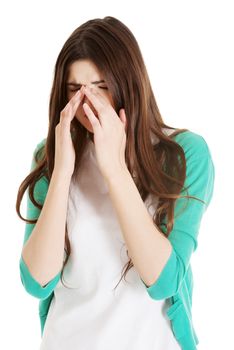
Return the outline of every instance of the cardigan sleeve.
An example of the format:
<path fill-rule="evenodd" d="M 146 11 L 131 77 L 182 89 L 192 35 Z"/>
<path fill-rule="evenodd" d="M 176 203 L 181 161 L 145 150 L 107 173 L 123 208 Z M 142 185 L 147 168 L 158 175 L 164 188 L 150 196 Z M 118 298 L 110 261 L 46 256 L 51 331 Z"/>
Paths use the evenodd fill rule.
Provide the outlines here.
<path fill-rule="evenodd" d="M 186 177 L 184 187 L 188 187 L 188 194 L 203 200 L 205 204 L 195 199 L 180 198 L 176 200 L 174 215 L 175 215 L 173 228 L 168 237 L 172 246 L 172 251 L 158 278 L 153 284 L 149 286 L 141 279 L 149 295 L 154 299 L 158 300 L 168 298 L 176 294 L 179 290 L 189 266 L 192 253 L 197 249 L 197 240 L 202 218 L 211 200 L 213 194 L 215 175 L 215 168 L 209 148 L 203 137 L 195 133 L 189 132 L 183 138 L 180 134 L 177 141 L 183 148 L 185 153 L 186 163 Z M 181 194 L 186 195 L 185 189 Z"/>
<path fill-rule="evenodd" d="M 31 273 L 29 269 L 22 256 L 22 251 L 21 253 L 19 261 L 20 275 L 21 281 L 26 291 L 31 295 L 39 299 L 44 299 L 48 297 L 53 291 L 60 278 L 61 271 L 45 285 L 41 286 Z M 48 189 L 48 182 L 45 177 L 41 177 L 36 183 L 34 190 L 34 197 L 36 201 L 43 205 L 45 200 Z M 27 219 L 38 219 L 40 214 L 41 210 L 35 206 L 32 202 L 29 197 L 28 190 L 27 191 Z M 27 241 L 31 234 L 35 224 L 26 223 L 23 242 L 23 246 Z M 44 144 L 45 140 L 44 138 L 36 147 L 33 154 L 33 158 L 31 164 L 31 172 L 34 168 L 36 163 L 35 160 L 35 155 L 37 151 Z"/>

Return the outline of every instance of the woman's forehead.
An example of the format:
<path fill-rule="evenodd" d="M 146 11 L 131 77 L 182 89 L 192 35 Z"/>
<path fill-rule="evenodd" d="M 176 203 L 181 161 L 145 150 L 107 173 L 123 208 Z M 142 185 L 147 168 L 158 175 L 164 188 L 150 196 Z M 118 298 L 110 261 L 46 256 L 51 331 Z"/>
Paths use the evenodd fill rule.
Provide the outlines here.
<path fill-rule="evenodd" d="M 76 60 L 78 61 L 73 62 L 69 68 L 69 72 L 68 77 L 69 82 L 79 84 L 85 85 L 88 84 L 92 84 L 96 85 L 105 82 L 99 71 L 93 62 L 89 60 Z"/>

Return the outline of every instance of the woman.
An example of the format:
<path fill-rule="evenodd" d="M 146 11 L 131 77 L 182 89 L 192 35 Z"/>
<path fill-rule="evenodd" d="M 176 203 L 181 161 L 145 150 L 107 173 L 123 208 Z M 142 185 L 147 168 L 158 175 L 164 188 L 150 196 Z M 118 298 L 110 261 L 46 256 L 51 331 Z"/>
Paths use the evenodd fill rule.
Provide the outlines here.
<path fill-rule="evenodd" d="M 102 349 L 193 350 L 198 343 L 191 312 L 193 281 L 190 259 L 197 246 L 197 238 L 202 217 L 212 198 L 214 183 L 214 167 L 209 147 L 202 136 L 186 129 L 176 129 L 165 124 L 157 106 L 145 65 L 137 42 L 130 30 L 121 21 L 109 16 L 104 18 L 90 20 L 78 27 L 66 41 L 57 59 L 49 107 L 49 125 L 47 137 L 38 143 L 33 155 L 30 174 L 23 181 L 19 189 L 17 200 L 17 213 L 26 223 L 22 253 L 20 259 L 20 276 L 26 291 L 40 300 L 39 307 L 42 341 L 40 349 Z M 20 204 L 27 187 L 29 187 L 27 220 L 20 215 Z M 124 274 L 120 276 L 120 270 L 125 267 Z"/>

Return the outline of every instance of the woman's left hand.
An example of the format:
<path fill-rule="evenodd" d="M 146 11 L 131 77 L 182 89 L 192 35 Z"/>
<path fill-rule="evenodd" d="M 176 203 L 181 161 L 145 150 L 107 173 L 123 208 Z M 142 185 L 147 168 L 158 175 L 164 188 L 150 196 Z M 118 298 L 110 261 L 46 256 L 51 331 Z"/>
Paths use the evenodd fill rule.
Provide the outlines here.
<path fill-rule="evenodd" d="M 98 117 L 96 117 L 89 105 L 85 103 L 83 105 L 84 110 L 92 126 L 94 134 L 94 141 L 98 165 L 101 172 L 105 179 L 107 180 L 113 177 L 116 173 L 127 169 L 125 159 L 126 137 L 126 133 L 127 121 L 125 111 L 122 107 L 119 112 L 119 117 L 110 103 L 110 102 L 96 91 L 95 91 L 87 86 L 81 89 L 91 102 L 98 114 Z"/>

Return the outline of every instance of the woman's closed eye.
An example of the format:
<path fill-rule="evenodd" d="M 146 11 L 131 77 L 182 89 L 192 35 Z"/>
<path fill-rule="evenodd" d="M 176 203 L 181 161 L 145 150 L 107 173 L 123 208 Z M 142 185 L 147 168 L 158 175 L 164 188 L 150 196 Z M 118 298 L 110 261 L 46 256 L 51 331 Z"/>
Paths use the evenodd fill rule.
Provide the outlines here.
<path fill-rule="evenodd" d="M 74 92 L 78 90 L 80 90 L 80 88 L 76 88 L 78 89 L 70 89 L 70 92 Z M 101 86 L 98 88 L 108 90 L 108 88 L 106 87 L 101 87 Z"/>

